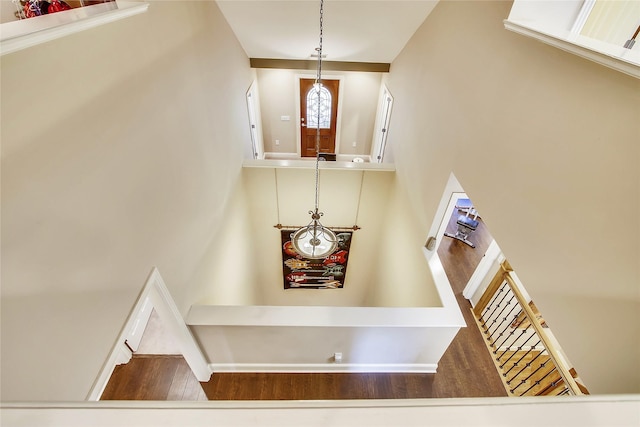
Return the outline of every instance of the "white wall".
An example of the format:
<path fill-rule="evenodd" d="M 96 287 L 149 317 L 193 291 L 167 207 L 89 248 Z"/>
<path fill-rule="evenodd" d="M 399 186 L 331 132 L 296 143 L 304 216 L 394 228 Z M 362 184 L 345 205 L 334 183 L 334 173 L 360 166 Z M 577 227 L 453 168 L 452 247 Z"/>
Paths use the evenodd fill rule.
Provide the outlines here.
<path fill-rule="evenodd" d="M 234 426 L 338 426 L 351 427 L 355 425 L 400 426 L 424 425 L 427 419 L 429 425 L 461 427 L 470 426 L 508 425 L 497 420 L 518 420 L 518 425 L 525 427 L 539 426 L 543 418 L 553 419 L 553 425 L 606 426 L 630 426 L 638 424 L 638 396 L 592 396 L 577 398 L 562 396 L 514 399 L 509 397 L 485 399 L 471 398 L 442 400 L 438 399 L 321 401 L 317 402 L 301 401 L 223 402 L 218 401 L 200 402 L 107 402 L 41 405 L 37 406 L 17 405 L 3 408 L 3 424 L 14 427 L 49 426 L 83 427 L 87 425 L 112 426 L 116 425 L 139 426 L 153 425 L 160 427 L 184 425 L 187 418 L 190 426 L 194 427 L 215 425 Z M 100 408 L 100 417 L 96 416 L 96 408 Z"/>
<path fill-rule="evenodd" d="M 461 326 L 424 328 L 418 327 L 307 327 L 285 326 L 270 327 L 264 326 L 218 326 L 190 326 L 199 341 L 214 371 L 249 372 L 273 371 L 312 372 L 341 371 L 388 372 L 436 372 L 438 362 Z M 342 352 L 343 361 L 339 364 L 333 363 L 334 352 Z"/>
<path fill-rule="evenodd" d="M 2 212 L 2 400 L 81 400 L 86 397 L 152 266 L 159 267 L 178 306 L 186 313 L 194 278 L 209 280 L 205 256 L 217 233 L 230 193 L 239 178 L 244 146 L 250 142 L 245 95 L 252 78 L 247 58 L 214 2 L 153 2 L 146 13 L 3 56 L 1 66 Z"/>
<path fill-rule="evenodd" d="M 579 14 L 584 2 L 579 0 L 565 0 L 561 1 L 537 0 L 518 0 L 513 2 L 513 6 L 510 11 L 509 18 L 526 22 L 535 22 L 537 28 L 549 30 L 557 30 L 570 31 Z"/>
<path fill-rule="evenodd" d="M 298 88 L 298 75 L 307 75 L 311 78 L 315 78 L 315 71 L 264 69 L 257 69 L 259 85 L 265 152 L 294 153 L 298 152 L 298 130 L 297 126 L 299 118 L 296 113 L 299 109 Z M 340 117 L 341 126 L 339 154 L 369 154 L 371 150 L 371 143 L 382 73 L 323 71 L 323 78 L 341 76 L 342 94 Z M 291 117 L 290 121 L 281 121 L 283 115 Z M 275 139 L 280 141 L 279 145 L 275 145 Z M 356 141 L 356 147 L 352 146 Z"/>
<path fill-rule="evenodd" d="M 442 307 L 349 307 L 305 306 L 229 306 L 193 305 L 186 321 L 200 343 L 213 371 L 237 371 L 260 372 L 264 371 L 321 372 L 333 371 L 398 372 L 435 372 L 440 359 L 459 329 L 465 325 L 457 303 L 447 282 L 438 287 L 446 304 Z M 333 357 L 335 352 L 342 353 L 342 363 L 335 363 Z"/>
<path fill-rule="evenodd" d="M 639 131 L 637 119 L 640 115 L 640 80 L 505 30 L 502 21 L 509 15 L 510 2 L 440 2 L 393 64 L 387 85 L 394 95 L 394 126 L 390 129 L 389 140 L 399 179 L 412 196 L 412 206 L 425 237 L 447 179 L 452 170 L 478 208 L 493 235 L 592 393 L 639 392 L 640 378 L 636 363 L 640 358 L 640 301 L 638 290 L 640 273 L 639 222 L 626 219 L 640 208 Z"/>

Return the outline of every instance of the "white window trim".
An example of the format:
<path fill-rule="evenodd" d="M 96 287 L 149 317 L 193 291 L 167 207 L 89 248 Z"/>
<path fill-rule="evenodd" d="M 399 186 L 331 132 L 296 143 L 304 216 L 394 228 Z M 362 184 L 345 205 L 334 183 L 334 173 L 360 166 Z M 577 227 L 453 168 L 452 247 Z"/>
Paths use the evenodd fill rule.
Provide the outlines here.
<path fill-rule="evenodd" d="M 505 28 L 509 30 L 535 39 L 637 78 L 640 78 L 640 49 L 629 49 L 584 36 L 580 34 L 597 0 L 566 0 L 562 2 L 537 1 L 533 0 L 514 0 L 509 16 L 504 22 Z"/>

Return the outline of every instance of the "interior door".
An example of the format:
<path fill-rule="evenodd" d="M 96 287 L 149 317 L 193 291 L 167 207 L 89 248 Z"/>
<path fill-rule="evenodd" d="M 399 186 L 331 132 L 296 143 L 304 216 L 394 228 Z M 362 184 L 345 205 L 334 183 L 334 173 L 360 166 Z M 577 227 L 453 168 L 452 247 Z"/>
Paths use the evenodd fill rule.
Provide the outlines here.
<path fill-rule="evenodd" d="M 339 86 L 339 80 L 323 80 L 319 97 L 317 88 L 314 84 L 316 79 L 300 79 L 300 105 L 301 157 L 316 157 L 316 142 L 318 126 L 318 111 L 320 114 L 319 126 L 320 130 L 320 137 L 319 152 L 324 153 L 335 153 L 337 113 Z"/>

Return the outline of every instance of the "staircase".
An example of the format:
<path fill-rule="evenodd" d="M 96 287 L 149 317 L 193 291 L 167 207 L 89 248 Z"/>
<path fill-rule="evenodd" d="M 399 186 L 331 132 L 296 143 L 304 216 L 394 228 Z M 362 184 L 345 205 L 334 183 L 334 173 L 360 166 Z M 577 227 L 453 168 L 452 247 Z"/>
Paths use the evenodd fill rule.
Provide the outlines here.
<path fill-rule="evenodd" d="M 491 353 L 493 361 L 510 396 L 576 395 L 589 394 L 586 388 L 580 381 L 575 370 L 567 366 L 566 358 L 557 347 L 544 320 L 533 303 L 525 298 L 510 274 L 510 265 L 505 261 L 481 298 L 472 310 L 475 320 L 485 339 L 485 343 Z"/>

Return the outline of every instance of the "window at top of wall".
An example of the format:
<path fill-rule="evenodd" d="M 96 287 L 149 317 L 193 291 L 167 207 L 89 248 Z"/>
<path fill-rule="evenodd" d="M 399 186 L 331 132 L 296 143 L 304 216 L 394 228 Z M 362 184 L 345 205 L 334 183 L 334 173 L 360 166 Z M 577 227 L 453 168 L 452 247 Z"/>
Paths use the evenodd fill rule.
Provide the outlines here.
<path fill-rule="evenodd" d="M 504 22 L 507 29 L 533 38 L 630 75 L 640 79 L 640 45 L 633 40 L 638 36 L 637 31 L 640 25 L 640 3 L 636 0 L 582 0 L 548 1 L 514 0 L 509 16 Z"/>

